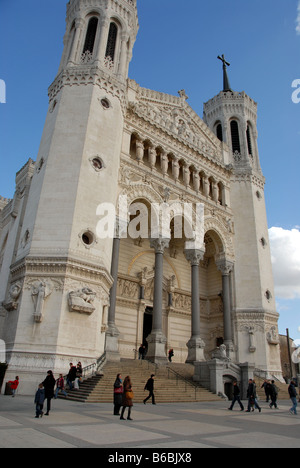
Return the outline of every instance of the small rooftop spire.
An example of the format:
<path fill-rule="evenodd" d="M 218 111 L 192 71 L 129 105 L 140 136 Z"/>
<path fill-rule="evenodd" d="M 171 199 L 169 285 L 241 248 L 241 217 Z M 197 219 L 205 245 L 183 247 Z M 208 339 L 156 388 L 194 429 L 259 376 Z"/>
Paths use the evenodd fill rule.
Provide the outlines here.
<path fill-rule="evenodd" d="M 216 57 L 223 62 L 223 91 L 226 92 L 232 92 L 232 90 L 230 86 L 229 80 L 227 72 L 227 66 L 230 66 L 230 63 L 225 60 L 225 58 L 224 54 L 221 56 Z"/>

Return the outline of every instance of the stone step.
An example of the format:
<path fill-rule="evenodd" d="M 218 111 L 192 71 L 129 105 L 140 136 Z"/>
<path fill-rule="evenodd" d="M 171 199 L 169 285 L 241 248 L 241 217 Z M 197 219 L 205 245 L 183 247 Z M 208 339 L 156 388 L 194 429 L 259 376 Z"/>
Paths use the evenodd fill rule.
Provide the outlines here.
<path fill-rule="evenodd" d="M 195 386 L 192 381 L 194 369 L 192 365 L 172 365 L 171 369 L 181 374 L 186 380 L 181 379 L 165 366 L 158 367 L 146 361 L 128 360 L 122 360 L 117 363 L 107 363 L 104 368 L 101 374 L 88 379 L 81 384 L 79 390 L 68 391 L 68 400 L 81 402 L 106 403 L 113 403 L 113 387 L 117 374 L 121 373 L 124 381 L 125 376 L 130 375 L 132 380 L 135 397 L 134 402 L 141 402 L 148 396 L 148 392 L 144 391 L 145 384 L 152 373 L 156 374 L 155 385 L 155 393 L 157 401 L 162 403 L 177 402 L 214 401 L 219 401 L 220 398 L 200 386 L 195 390 Z M 65 398 L 61 394 L 58 398 Z"/>

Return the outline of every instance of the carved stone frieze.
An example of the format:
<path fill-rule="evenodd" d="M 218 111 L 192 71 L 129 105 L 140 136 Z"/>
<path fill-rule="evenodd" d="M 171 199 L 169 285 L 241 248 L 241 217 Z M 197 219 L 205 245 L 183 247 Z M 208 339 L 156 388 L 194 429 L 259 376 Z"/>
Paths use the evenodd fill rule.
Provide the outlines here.
<path fill-rule="evenodd" d="M 138 299 L 139 297 L 139 284 L 135 281 L 123 278 L 118 278 L 118 283 L 117 296 L 125 298 L 134 299 Z"/>
<path fill-rule="evenodd" d="M 173 296 L 173 302 L 175 309 L 178 309 L 187 311 L 191 311 L 192 303 L 191 294 L 186 293 L 186 294 L 176 291 Z"/>

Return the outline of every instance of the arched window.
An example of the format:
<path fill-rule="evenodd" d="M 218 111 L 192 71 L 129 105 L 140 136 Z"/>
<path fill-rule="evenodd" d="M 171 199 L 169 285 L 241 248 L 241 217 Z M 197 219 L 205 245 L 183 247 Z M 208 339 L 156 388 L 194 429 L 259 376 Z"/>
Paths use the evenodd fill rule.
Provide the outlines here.
<path fill-rule="evenodd" d="M 249 125 L 247 127 L 247 138 L 248 150 L 248 154 L 252 156 L 253 156 L 252 144 L 251 133 L 251 129 Z"/>
<path fill-rule="evenodd" d="M 216 128 L 216 132 L 217 138 L 221 141 L 223 141 L 223 131 L 221 123 L 219 123 Z"/>
<path fill-rule="evenodd" d="M 232 121 L 231 122 L 231 131 L 232 145 L 232 149 L 233 153 L 237 153 L 235 152 L 241 153 L 240 139 L 239 135 L 239 131 L 238 122 L 234 120 Z"/>
<path fill-rule="evenodd" d="M 87 51 L 91 54 L 93 54 L 98 24 L 98 18 L 94 17 L 90 19 L 88 27 L 84 46 L 83 53 L 84 55 Z"/>
<path fill-rule="evenodd" d="M 108 38 L 108 40 L 106 52 L 106 58 L 110 58 L 113 62 L 114 61 L 116 48 L 117 39 L 118 29 L 115 23 L 111 23 L 110 26 Z"/>

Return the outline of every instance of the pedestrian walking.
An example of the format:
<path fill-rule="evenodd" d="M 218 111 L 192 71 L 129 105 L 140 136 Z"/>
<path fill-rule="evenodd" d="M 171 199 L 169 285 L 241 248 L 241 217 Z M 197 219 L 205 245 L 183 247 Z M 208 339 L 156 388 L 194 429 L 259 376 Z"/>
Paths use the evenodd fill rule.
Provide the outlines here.
<path fill-rule="evenodd" d="M 35 399 L 34 402 L 36 406 L 36 414 L 35 418 L 39 418 L 40 416 L 42 417 L 44 413 L 43 414 L 43 409 L 45 398 L 45 392 L 42 382 L 40 385 L 39 383 L 38 389 L 35 395 Z"/>
<path fill-rule="evenodd" d="M 249 383 L 249 384 L 247 392 L 248 404 L 248 408 L 246 412 L 251 412 L 251 407 L 253 412 L 254 411 L 254 407 L 259 410 L 260 414 L 262 410 L 258 404 L 257 398 L 256 385 L 254 380 L 250 378 Z"/>
<path fill-rule="evenodd" d="M 75 380 L 76 379 L 77 371 L 76 367 L 72 364 L 74 363 L 70 363 L 70 368 L 69 372 L 67 376 L 67 382 L 70 389 L 71 390 L 73 389 Z"/>
<path fill-rule="evenodd" d="M 65 384 L 63 374 L 60 374 L 59 377 L 56 382 L 57 387 L 55 393 L 54 398 L 57 399 L 58 395 L 59 391 L 60 392 L 66 397 L 68 396 L 65 390 Z"/>
<path fill-rule="evenodd" d="M 146 349 L 145 345 L 141 344 L 141 346 L 140 346 L 138 351 L 139 355 L 139 360 L 143 360 L 145 359 Z"/>
<path fill-rule="evenodd" d="M 124 387 L 122 405 L 123 406 L 121 415 L 120 420 L 125 420 L 124 416 L 126 408 L 128 408 L 128 415 L 127 420 L 133 421 L 132 420 L 131 415 L 133 404 L 133 400 L 134 396 L 132 388 L 132 384 L 130 376 L 127 376 L 124 381 Z"/>
<path fill-rule="evenodd" d="M 241 394 L 240 389 L 237 383 L 238 382 L 234 382 L 234 386 L 233 395 L 234 395 L 232 403 L 229 409 L 230 410 L 232 411 L 235 404 L 237 401 L 239 404 L 242 412 L 243 410 L 244 412 L 244 407 L 241 401 L 240 394 Z"/>
<path fill-rule="evenodd" d="M 172 361 L 173 356 L 174 358 L 174 351 L 172 347 L 169 351 L 168 356 L 169 362 L 171 363 Z"/>
<path fill-rule="evenodd" d="M 78 378 L 79 376 L 79 379 L 81 379 L 83 375 L 83 371 L 82 364 L 81 362 L 78 362 L 76 370 L 76 374 Z"/>
<path fill-rule="evenodd" d="M 271 382 L 270 391 L 270 395 L 271 401 L 270 406 L 271 410 L 274 405 L 275 409 L 278 409 L 277 403 L 278 395 L 278 389 L 275 384 L 275 382 L 273 379 Z"/>
<path fill-rule="evenodd" d="M 148 380 L 145 386 L 144 391 L 149 391 L 149 395 L 146 399 L 145 398 L 143 402 L 145 405 L 147 401 L 151 398 L 152 398 L 152 404 L 154 405 L 156 404 L 155 400 L 154 389 L 154 380 L 155 374 L 151 374 L 151 376 Z"/>
<path fill-rule="evenodd" d="M 119 416 L 120 416 L 120 410 L 122 406 L 123 396 L 123 389 L 122 378 L 121 374 L 118 374 L 115 381 L 114 386 L 114 415 Z"/>
<path fill-rule="evenodd" d="M 43 383 L 43 384 L 45 391 L 45 398 L 47 401 L 47 411 L 44 416 L 49 416 L 49 413 L 51 409 L 51 401 L 54 397 L 54 390 L 56 382 L 56 381 L 51 370 L 47 371 L 47 376 Z"/>
<path fill-rule="evenodd" d="M 271 398 L 272 389 L 271 388 L 271 382 L 269 380 L 265 380 L 261 388 L 264 389 L 266 397 L 266 401 L 268 404 Z"/>
<path fill-rule="evenodd" d="M 289 412 L 291 413 L 289 414 L 297 415 L 297 405 L 298 407 L 297 398 L 296 383 L 293 381 L 291 381 L 289 386 L 288 389 L 289 395 L 293 405 Z"/>
<path fill-rule="evenodd" d="M 20 377 L 16 376 L 14 381 L 9 381 L 8 383 L 10 386 L 12 393 L 12 397 L 14 398 L 16 394 L 19 384 L 19 378 Z"/>

